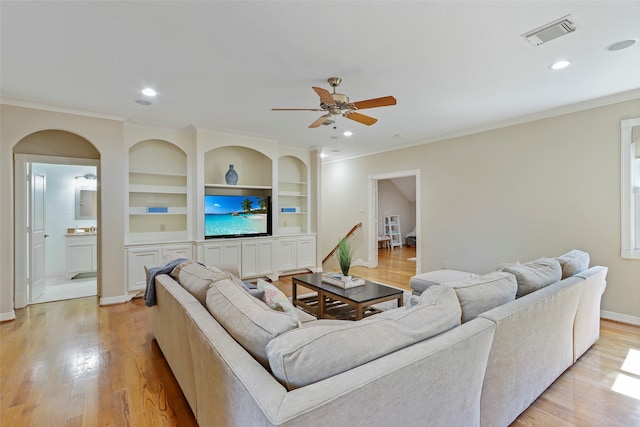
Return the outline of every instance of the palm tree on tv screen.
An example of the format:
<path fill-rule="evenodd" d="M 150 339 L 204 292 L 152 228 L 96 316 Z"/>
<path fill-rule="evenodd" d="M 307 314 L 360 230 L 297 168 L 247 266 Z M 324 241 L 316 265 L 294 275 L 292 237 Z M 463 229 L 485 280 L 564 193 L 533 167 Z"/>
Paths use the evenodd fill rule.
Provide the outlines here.
<path fill-rule="evenodd" d="M 262 195 L 259 199 L 259 206 L 262 212 L 266 212 L 267 208 L 267 198 L 263 196 Z"/>
<path fill-rule="evenodd" d="M 251 211 L 253 202 L 250 199 L 246 198 L 248 199 L 244 199 L 241 205 L 242 208 L 244 212 L 249 212 Z"/>

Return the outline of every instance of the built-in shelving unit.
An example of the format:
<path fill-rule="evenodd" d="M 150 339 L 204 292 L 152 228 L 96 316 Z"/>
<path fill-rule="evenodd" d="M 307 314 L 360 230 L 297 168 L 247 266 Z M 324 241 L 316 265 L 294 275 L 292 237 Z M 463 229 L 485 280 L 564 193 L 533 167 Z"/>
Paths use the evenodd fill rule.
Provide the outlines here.
<path fill-rule="evenodd" d="M 166 141 L 160 140 L 146 140 L 133 145 L 129 151 L 128 220 L 128 229 L 127 242 L 134 243 L 167 242 L 184 240 L 188 238 L 187 198 L 188 194 L 187 179 L 187 161 L 186 154 L 178 147 Z"/>
<path fill-rule="evenodd" d="M 206 131 L 196 131 L 192 147 L 179 135 L 174 143 L 165 140 L 137 138 L 129 150 L 126 247 L 127 257 L 128 290 L 135 293 L 146 287 L 144 266 L 159 265 L 168 254 L 178 254 L 183 257 L 195 259 L 208 265 L 225 264 L 237 265 L 241 278 L 248 279 L 265 276 L 275 280 L 282 274 L 316 269 L 316 237 L 310 224 L 309 168 L 306 162 L 295 154 L 280 154 L 277 144 L 255 144 L 234 139 L 222 141 L 216 138 L 227 138 L 229 135 Z M 204 238 L 205 219 L 202 210 L 202 200 L 195 200 L 203 195 L 241 195 L 270 197 L 272 206 L 272 235 L 231 238 Z M 238 176 L 236 185 L 227 184 L 224 177 L 232 164 Z M 152 134 L 157 129 L 144 129 L 144 136 Z M 198 159 L 188 159 L 193 153 Z"/>
<path fill-rule="evenodd" d="M 278 231 L 280 235 L 286 235 L 304 233 L 309 232 L 309 200 L 308 196 L 309 188 L 307 166 L 298 158 L 291 156 L 284 156 L 279 159 L 278 170 Z"/>

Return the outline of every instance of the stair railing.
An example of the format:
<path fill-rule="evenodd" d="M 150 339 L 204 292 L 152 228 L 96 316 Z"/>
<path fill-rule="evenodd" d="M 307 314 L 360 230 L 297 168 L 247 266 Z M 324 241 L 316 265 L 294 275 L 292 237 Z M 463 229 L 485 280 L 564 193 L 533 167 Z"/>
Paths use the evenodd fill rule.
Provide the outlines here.
<path fill-rule="evenodd" d="M 344 237 L 344 239 L 348 239 L 355 235 L 357 232 L 362 226 L 362 222 L 361 222 L 352 227 L 352 228 Z M 339 242 L 336 245 L 328 255 L 323 259 L 322 264 L 323 264 L 333 256 L 336 252 L 338 248 Z"/>

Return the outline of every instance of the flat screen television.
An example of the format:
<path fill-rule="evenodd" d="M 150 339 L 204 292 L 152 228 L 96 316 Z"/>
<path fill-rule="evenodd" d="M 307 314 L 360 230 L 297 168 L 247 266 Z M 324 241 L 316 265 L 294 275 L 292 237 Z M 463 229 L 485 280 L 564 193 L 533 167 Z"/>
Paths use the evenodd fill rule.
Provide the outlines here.
<path fill-rule="evenodd" d="M 204 234 L 206 239 L 217 238 L 264 236 L 271 235 L 271 197 L 259 195 L 205 195 L 204 206 Z"/>

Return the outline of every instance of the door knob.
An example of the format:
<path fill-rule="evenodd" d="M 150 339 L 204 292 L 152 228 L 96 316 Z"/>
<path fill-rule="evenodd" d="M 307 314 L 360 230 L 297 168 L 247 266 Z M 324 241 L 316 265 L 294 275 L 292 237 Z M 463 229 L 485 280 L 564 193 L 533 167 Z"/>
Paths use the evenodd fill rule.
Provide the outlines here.
<path fill-rule="evenodd" d="M 44 237 L 47 238 L 50 236 L 47 234 L 45 234 Z"/>

